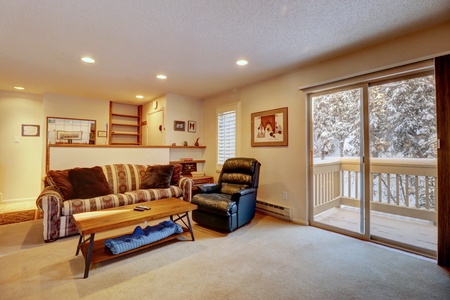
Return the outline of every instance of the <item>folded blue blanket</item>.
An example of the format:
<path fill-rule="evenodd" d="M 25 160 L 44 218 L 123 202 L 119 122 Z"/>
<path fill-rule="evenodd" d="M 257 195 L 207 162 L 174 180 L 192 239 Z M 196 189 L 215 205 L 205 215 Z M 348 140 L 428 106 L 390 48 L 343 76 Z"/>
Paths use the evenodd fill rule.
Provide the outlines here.
<path fill-rule="evenodd" d="M 129 234 L 110 239 L 105 239 L 105 246 L 109 248 L 113 254 L 117 254 L 137 248 L 142 246 L 162 239 L 176 233 L 182 233 L 183 231 L 181 225 L 175 223 L 172 221 L 168 220 L 160 223 L 160 224 L 153 226 L 147 226 L 144 230 L 140 226 L 136 227 L 132 234 Z"/>

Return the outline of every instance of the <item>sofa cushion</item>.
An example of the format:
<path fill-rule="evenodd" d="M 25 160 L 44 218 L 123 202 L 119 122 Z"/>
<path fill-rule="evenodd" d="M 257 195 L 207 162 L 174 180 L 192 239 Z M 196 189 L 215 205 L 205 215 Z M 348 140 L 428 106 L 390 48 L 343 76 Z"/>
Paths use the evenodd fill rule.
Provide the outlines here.
<path fill-rule="evenodd" d="M 73 194 L 73 198 L 77 199 L 84 199 L 91 198 L 104 195 L 111 193 L 110 187 L 102 170 L 102 168 L 97 166 L 98 167 L 86 168 L 75 168 L 68 171 L 70 180 L 73 186 L 74 190 Z"/>
<path fill-rule="evenodd" d="M 170 185 L 174 167 L 173 165 L 155 165 L 151 166 L 148 166 L 143 180 L 140 187 L 141 189 L 164 188 L 168 188 Z"/>
<path fill-rule="evenodd" d="M 183 192 L 182 189 L 176 186 L 171 186 L 167 189 L 160 189 L 138 190 L 124 193 L 110 194 L 87 199 L 75 199 L 64 201 L 62 209 L 62 215 L 69 216 L 77 213 L 93 211 L 133 204 L 149 201 L 170 198 L 179 198 L 183 196 Z"/>
<path fill-rule="evenodd" d="M 46 182 L 49 186 L 53 186 L 62 196 L 64 200 L 72 199 L 73 195 L 73 186 L 69 179 L 68 170 L 51 170 L 47 173 L 46 178 Z"/>
<path fill-rule="evenodd" d="M 147 165 L 125 164 L 111 164 L 102 166 L 103 171 L 106 178 L 114 194 L 119 193 L 123 193 L 139 189 L 143 178 L 144 178 L 147 167 Z"/>
<path fill-rule="evenodd" d="M 175 164 L 171 180 L 170 185 L 178 185 L 180 180 L 181 176 L 182 165 L 180 164 Z"/>

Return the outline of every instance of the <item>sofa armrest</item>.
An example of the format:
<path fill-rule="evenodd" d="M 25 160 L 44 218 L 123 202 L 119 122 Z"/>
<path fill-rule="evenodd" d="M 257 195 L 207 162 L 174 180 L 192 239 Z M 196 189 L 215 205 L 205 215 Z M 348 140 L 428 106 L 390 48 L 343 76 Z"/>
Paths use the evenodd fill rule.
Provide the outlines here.
<path fill-rule="evenodd" d="M 63 205 L 64 200 L 62 195 L 52 186 L 46 186 L 42 191 L 38 197 L 36 201 L 36 206 L 42 211 L 44 211 L 44 207 L 43 200 L 46 199 L 46 200 L 51 199 L 50 201 L 56 202 L 57 205 L 60 209 Z"/>
<path fill-rule="evenodd" d="M 43 218 L 44 230 L 43 235 L 45 243 L 56 240 L 60 235 L 60 222 L 62 209 L 64 200 L 62 196 L 55 188 L 51 186 L 46 186 L 38 197 L 36 201 L 37 206 L 43 213 Z"/>
<path fill-rule="evenodd" d="M 179 186 L 182 190 L 183 198 L 183 200 L 187 202 L 191 202 L 192 198 L 192 190 L 194 183 L 195 182 L 191 179 L 193 178 L 186 177 L 182 177 L 179 181 Z"/>

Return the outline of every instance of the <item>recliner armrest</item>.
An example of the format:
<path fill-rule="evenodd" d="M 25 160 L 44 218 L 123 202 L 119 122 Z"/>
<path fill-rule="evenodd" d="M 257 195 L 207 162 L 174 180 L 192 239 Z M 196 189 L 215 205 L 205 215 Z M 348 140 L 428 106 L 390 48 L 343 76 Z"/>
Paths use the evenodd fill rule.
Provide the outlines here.
<path fill-rule="evenodd" d="M 239 190 L 233 193 L 232 197 L 230 198 L 234 201 L 238 201 L 240 198 L 240 197 L 251 194 L 256 193 L 257 189 L 255 188 L 247 188 L 245 189 Z"/>
<path fill-rule="evenodd" d="M 221 188 L 221 185 L 217 183 L 204 183 L 206 184 L 201 184 L 197 186 L 199 188 L 200 192 L 205 194 L 214 193 L 219 193 Z"/>

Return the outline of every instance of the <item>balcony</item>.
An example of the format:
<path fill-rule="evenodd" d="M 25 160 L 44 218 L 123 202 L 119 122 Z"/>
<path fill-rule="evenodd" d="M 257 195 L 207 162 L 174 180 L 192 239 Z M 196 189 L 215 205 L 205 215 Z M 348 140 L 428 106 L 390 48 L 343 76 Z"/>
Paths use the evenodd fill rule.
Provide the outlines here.
<path fill-rule="evenodd" d="M 437 213 L 436 209 L 437 199 L 437 171 L 435 159 L 402 159 L 371 158 L 371 174 L 370 197 L 371 221 L 370 230 L 371 236 L 395 241 L 400 244 L 409 245 L 413 248 L 424 249 L 426 253 L 437 253 Z M 314 221 L 356 232 L 360 232 L 360 201 L 361 197 L 360 178 L 360 163 L 359 158 L 331 158 L 327 159 L 314 161 Z"/>

